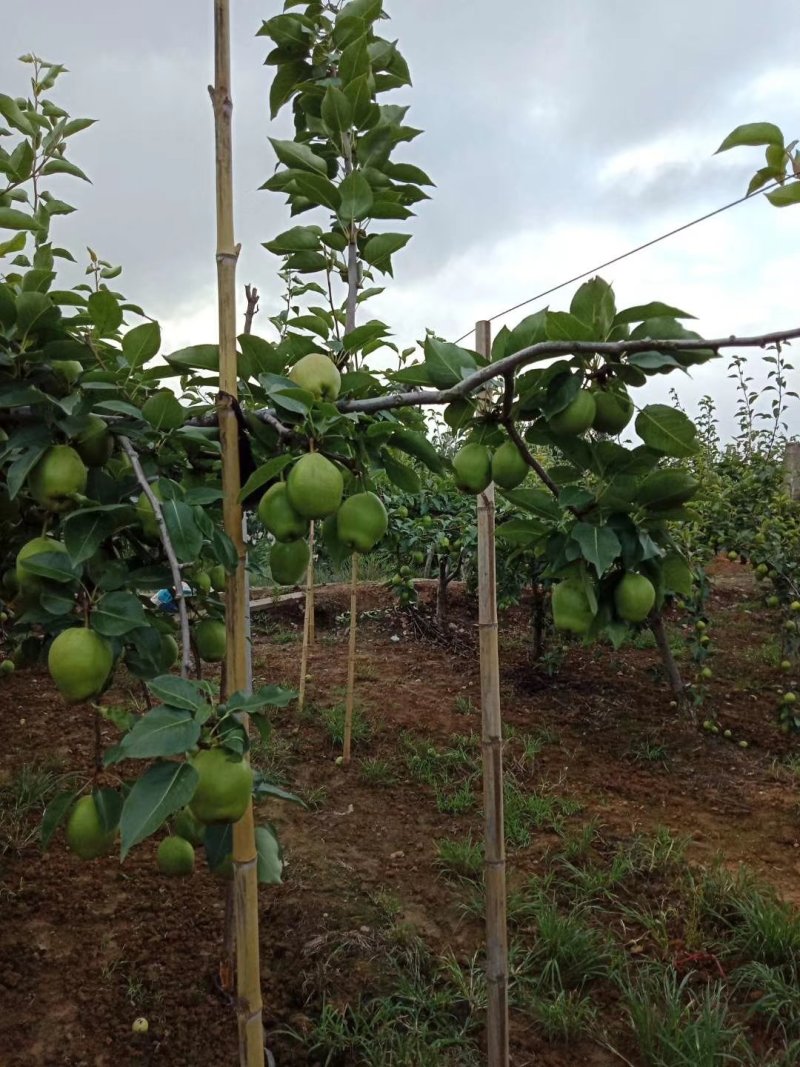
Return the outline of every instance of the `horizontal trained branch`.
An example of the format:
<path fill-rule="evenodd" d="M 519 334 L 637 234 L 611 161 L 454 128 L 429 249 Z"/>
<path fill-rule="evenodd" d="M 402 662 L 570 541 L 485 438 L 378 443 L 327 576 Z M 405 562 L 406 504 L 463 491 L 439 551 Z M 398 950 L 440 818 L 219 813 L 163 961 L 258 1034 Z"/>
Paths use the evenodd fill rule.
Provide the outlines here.
<path fill-rule="evenodd" d="M 723 348 L 740 347 L 764 347 L 800 338 L 800 328 L 754 336 L 688 340 L 642 339 L 615 342 L 563 341 L 548 341 L 536 343 L 477 370 L 455 385 L 443 390 L 413 390 L 381 397 L 338 401 L 337 408 L 344 413 L 372 413 L 400 407 L 448 404 L 471 395 L 492 379 L 504 377 L 530 363 L 549 356 L 590 355 L 622 356 L 645 351 L 656 351 L 666 353 L 706 350 L 718 351 Z"/>

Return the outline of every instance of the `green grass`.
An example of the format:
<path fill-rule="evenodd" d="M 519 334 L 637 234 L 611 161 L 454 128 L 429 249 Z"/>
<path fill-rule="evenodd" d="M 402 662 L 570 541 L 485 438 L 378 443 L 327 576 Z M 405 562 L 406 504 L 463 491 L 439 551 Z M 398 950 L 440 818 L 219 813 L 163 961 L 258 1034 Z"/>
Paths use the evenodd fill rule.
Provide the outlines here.
<path fill-rule="evenodd" d="M 21 767 L 8 783 L 0 787 L 0 854 L 10 851 L 20 851 L 38 839 L 40 828 L 40 817 L 50 801 L 60 792 L 69 790 L 76 785 L 76 776 L 43 765 L 29 764 Z"/>
<path fill-rule="evenodd" d="M 476 708 L 470 696 L 460 695 L 455 698 L 455 711 L 459 714 L 466 715 L 470 715 L 476 712 Z"/>
<path fill-rule="evenodd" d="M 530 845 L 535 830 L 563 834 L 565 818 L 581 810 L 581 806 L 578 802 L 543 791 L 524 791 L 513 777 L 506 778 L 504 793 L 504 807 L 506 842 L 510 849 L 523 848 Z"/>
<path fill-rule="evenodd" d="M 320 714 L 323 725 L 333 746 L 342 747 L 344 734 L 345 712 L 345 703 L 341 702 L 320 710 Z M 362 708 L 357 703 L 353 708 L 351 731 L 352 744 L 356 746 L 368 742 L 372 735 L 372 727 Z"/>
<path fill-rule="evenodd" d="M 463 839 L 443 839 L 436 842 L 436 863 L 447 877 L 475 881 L 481 878 L 483 870 L 483 848 L 481 844 L 473 841 L 471 837 Z"/>
<path fill-rule="evenodd" d="M 668 762 L 668 755 L 666 747 L 660 742 L 644 739 L 633 744 L 630 750 L 631 758 L 636 762 L 661 764 L 664 765 Z"/>
<path fill-rule="evenodd" d="M 759 962 L 750 962 L 737 969 L 732 977 L 738 995 L 748 1004 L 749 1014 L 763 1023 L 767 1029 L 795 1038 L 800 1034 L 800 959 L 782 966 L 772 966 Z"/>
<path fill-rule="evenodd" d="M 597 1025 L 597 1010 L 589 997 L 578 992 L 561 990 L 553 994 L 531 991 L 521 999 L 520 1006 L 521 1010 L 532 1018 L 536 1030 L 548 1041 L 554 1044 L 570 1044 L 591 1033 Z"/>
<path fill-rule="evenodd" d="M 553 994 L 569 990 L 582 990 L 587 984 L 611 977 L 615 964 L 615 954 L 611 944 L 606 937 L 588 923 L 589 911 L 583 908 L 574 908 L 563 914 L 553 901 L 543 896 L 531 900 L 530 917 L 534 934 L 526 969 L 532 976 L 530 980 L 537 991 L 548 991 Z"/>
<path fill-rule="evenodd" d="M 779 899 L 773 890 L 760 884 L 744 868 L 733 874 L 720 867 L 705 873 L 700 880 L 698 886 L 701 915 L 720 938 L 720 949 L 726 958 L 746 960 L 775 967 L 792 966 L 800 956 L 800 913 L 786 902 Z"/>
<path fill-rule="evenodd" d="M 285 1031 L 305 1046 L 311 1060 L 323 1064 L 350 1063 L 374 1067 L 477 1067 L 482 1063 L 476 1038 L 481 1026 L 481 1013 L 485 1007 L 485 984 L 481 969 L 473 959 L 464 968 L 451 955 L 437 960 L 419 939 L 411 935 L 387 944 L 384 957 L 380 959 L 382 992 L 362 997 L 345 1005 L 339 1003 L 334 991 L 324 993 L 319 1013 L 309 1034 Z"/>
<path fill-rule="evenodd" d="M 715 1067 L 746 1062 L 747 1048 L 742 1028 L 732 1017 L 725 988 L 721 982 L 695 983 L 691 974 L 681 978 L 671 969 L 664 970 L 650 966 L 623 981 L 623 999 L 631 1030 L 643 1064 L 647 1067 Z"/>
<path fill-rule="evenodd" d="M 369 758 L 363 760 L 360 765 L 359 772 L 362 780 L 366 785 L 387 787 L 397 783 L 397 776 L 390 761 L 377 758 Z"/>

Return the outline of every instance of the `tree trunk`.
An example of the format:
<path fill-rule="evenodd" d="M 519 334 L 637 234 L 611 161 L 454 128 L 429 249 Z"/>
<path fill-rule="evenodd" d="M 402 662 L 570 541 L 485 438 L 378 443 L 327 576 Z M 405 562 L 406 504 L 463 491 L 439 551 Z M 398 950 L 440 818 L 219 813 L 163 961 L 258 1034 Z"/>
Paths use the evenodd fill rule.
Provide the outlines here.
<path fill-rule="evenodd" d="M 544 589 L 540 583 L 533 583 L 533 608 L 532 615 L 533 637 L 533 659 L 536 663 L 541 658 L 544 648 L 545 599 Z"/>
<path fill-rule="evenodd" d="M 687 700 L 685 688 L 676 662 L 670 649 L 663 618 L 660 612 L 656 612 L 650 617 L 649 624 L 661 656 L 664 669 L 670 689 L 680 707 L 687 711 L 692 722 L 696 724 L 696 713 Z"/>
<path fill-rule="evenodd" d="M 436 604 L 436 616 L 438 625 L 442 630 L 447 626 L 448 618 L 448 586 L 449 582 L 447 558 L 442 556 L 439 561 L 439 569 Z"/>

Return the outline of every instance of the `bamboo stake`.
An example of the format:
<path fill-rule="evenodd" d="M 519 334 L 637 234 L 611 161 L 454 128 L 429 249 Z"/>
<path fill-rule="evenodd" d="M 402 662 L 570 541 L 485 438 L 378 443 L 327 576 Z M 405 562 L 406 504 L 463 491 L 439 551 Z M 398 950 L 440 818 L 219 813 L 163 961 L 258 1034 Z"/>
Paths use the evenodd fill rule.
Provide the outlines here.
<path fill-rule="evenodd" d="M 161 504 L 149 484 L 143 470 L 137 453 L 126 436 L 119 436 L 118 440 L 130 460 L 135 475 L 152 508 L 159 530 L 159 534 L 169 565 L 178 609 L 181 634 L 181 678 L 187 678 L 191 665 L 192 650 L 187 608 L 183 590 L 183 582 L 178 561 L 173 547 L 162 511 Z"/>
<path fill-rule="evenodd" d="M 315 644 L 315 569 L 314 558 L 315 536 L 315 525 L 314 520 L 311 520 L 309 526 L 309 568 L 307 578 L 307 587 L 309 595 L 307 606 L 309 613 L 309 630 L 308 637 L 309 645 Z"/>
<path fill-rule="evenodd" d="M 358 559 L 358 554 L 353 552 L 351 559 L 350 629 L 349 638 L 348 669 L 345 716 L 343 738 L 343 765 L 349 765 L 351 757 L 352 720 L 353 716 L 356 648 L 357 620 Z"/>
<path fill-rule="evenodd" d="M 313 640 L 314 626 L 314 560 L 313 556 L 314 546 L 314 523 L 312 519 L 309 526 L 309 560 L 306 577 L 304 619 L 300 669 L 300 677 L 298 699 L 298 712 L 304 709 L 310 645 Z"/>
<path fill-rule="evenodd" d="M 213 107 L 215 131 L 218 311 L 219 315 L 219 392 L 217 403 L 222 455 L 223 509 L 225 530 L 237 549 L 238 564 L 226 583 L 226 614 L 227 636 L 225 696 L 245 688 L 248 680 L 246 630 L 246 553 L 243 539 L 242 508 L 238 500 L 241 485 L 238 445 L 238 427 L 233 406 L 237 396 L 236 313 L 236 269 L 239 247 L 234 244 L 230 67 L 230 0 L 214 0 L 215 85 L 209 88 Z M 241 1067 L 263 1067 L 265 1056 L 260 980 L 257 863 L 252 801 L 242 819 L 233 825 L 234 907 L 236 932 L 237 1008 L 239 1039 L 239 1059 Z"/>
<path fill-rule="evenodd" d="M 491 484 L 478 498 L 477 508 L 479 624 L 482 725 L 483 789 L 485 828 L 487 1023 L 487 1067 L 507 1067 L 509 1060 L 508 977 L 506 908 L 506 865 L 505 858 L 502 725 L 500 699 L 495 557 L 495 486 Z M 488 358 L 490 354 L 490 322 L 480 320 L 476 325 L 476 350 Z M 489 396 L 483 393 L 483 407 L 488 406 Z"/>

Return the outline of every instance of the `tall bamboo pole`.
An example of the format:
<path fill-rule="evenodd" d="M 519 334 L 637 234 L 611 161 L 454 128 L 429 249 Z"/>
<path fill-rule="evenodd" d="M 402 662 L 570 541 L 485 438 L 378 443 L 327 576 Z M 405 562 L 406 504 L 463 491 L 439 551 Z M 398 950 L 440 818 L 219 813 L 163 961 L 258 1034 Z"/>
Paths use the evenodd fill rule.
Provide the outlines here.
<path fill-rule="evenodd" d="M 353 717 L 357 623 L 358 558 L 358 554 L 354 552 L 351 558 L 350 630 L 349 637 L 348 668 L 345 713 L 343 736 L 343 764 L 350 764 L 351 754 L 352 723 Z"/>
<path fill-rule="evenodd" d="M 302 646 L 301 651 L 300 674 L 298 701 L 298 712 L 303 710 L 305 702 L 306 687 L 310 649 L 310 645 L 314 639 L 314 522 L 312 519 L 309 525 L 309 560 L 306 575 L 305 602 Z"/>
<path fill-rule="evenodd" d="M 222 454 L 223 509 L 225 530 L 237 549 L 238 566 L 226 583 L 226 695 L 248 686 L 246 626 L 246 551 L 243 537 L 238 440 L 238 428 L 233 405 L 237 397 L 236 315 L 236 266 L 239 248 L 234 244 L 230 67 L 230 0 L 214 0 L 215 85 L 210 88 L 215 124 L 218 310 L 219 314 L 219 392 L 217 404 Z M 233 828 L 234 903 L 235 911 L 239 1058 L 241 1067 L 263 1067 L 265 1056 L 260 983 L 258 916 L 257 858 L 252 802 L 243 817 Z"/>
<path fill-rule="evenodd" d="M 309 611 L 308 636 L 309 645 L 315 644 L 315 575 L 314 562 L 315 540 L 315 523 L 312 518 L 309 525 L 309 568 L 307 580 L 307 590 L 308 594 L 307 605 L 307 611 Z"/>
<path fill-rule="evenodd" d="M 507 1067 L 509 1060 L 508 973 L 506 910 L 506 863 L 505 859 L 502 727 L 500 698 L 495 553 L 495 486 L 491 484 L 478 497 L 477 506 L 479 625 L 482 725 L 483 795 L 485 830 L 486 945 L 487 1001 L 487 1067 Z M 491 328 L 488 320 L 476 323 L 476 351 L 489 358 L 491 345 Z M 483 393 L 483 405 L 488 404 L 488 393 Z"/>

